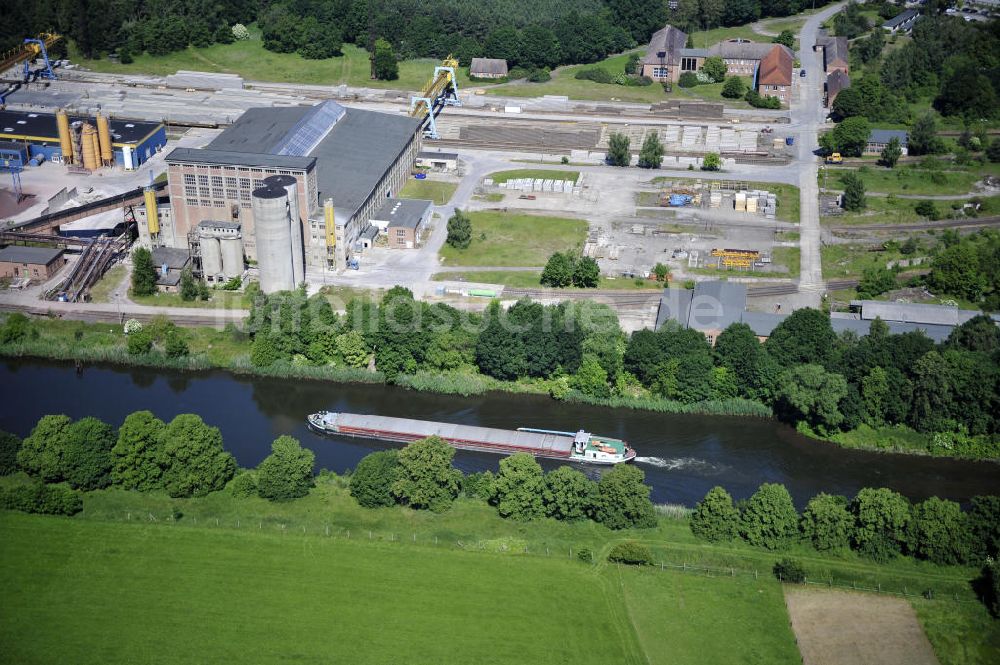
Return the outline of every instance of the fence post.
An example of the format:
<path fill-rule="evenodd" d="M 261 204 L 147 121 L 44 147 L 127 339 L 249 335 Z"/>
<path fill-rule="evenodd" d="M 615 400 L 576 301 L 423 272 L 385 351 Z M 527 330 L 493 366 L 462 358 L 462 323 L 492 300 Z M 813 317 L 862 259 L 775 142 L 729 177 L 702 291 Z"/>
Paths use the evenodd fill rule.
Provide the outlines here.
<path fill-rule="evenodd" d="M 238 529 L 240 526 L 240 521 L 241 520 L 237 519 L 237 525 L 236 525 Z"/>
<path fill-rule="evenodd" d="M 416 540 L 416 535 L 414 532 L 413 537 L 413 541 L 415 544 Z"/>
<path fill-rule="evenodd" d="M 880 582 L 878 583 L 877 584 L 877 593 L 881 593 L 881 586 Z"/>
<path fill-rule="evenodd" d="M 758 573 L 757 569 L 754 570 L 754 575 L 756 581 L 758 578 Z"/>
<path fill-rule="evenodd" d="M 130 512 L 127 512 L 127 521 L 130 521 Z"/>
<path fill-rule="evenodd" d="M 346 530 L 346 535 L 347 539 L 350 539 L 350 529 Z"/>
<path fill-rule="evenodd" d="M 439 537 L 435 536 L 435 545 L 439 544 L 438 543 L 438 538 Z"/>
<path fill-rule="evenodd" d="M 731 567 L 731 577 L 735 577 L 735 572 L 734 568 Z"/>
<path fill-rule="evenodd" d="M 369 540 L 372 540 L 373 537 L 372 532 L 373 531 L 369 530 Z"/>
<path fill-rule="evenodd" d="M 549 556 L 549 549 L 550 548 L 546 547 L 546 556 Z"/>
<path fill-rule="evenodd" d="M 329 525 L 326 525 L 325 528 L 325 532 L 326 536 L 329 536 Z"/>
<path fill-rule="evenodd" d="M 219 518 L 216 518 L 216 523 L 218 527 L 219 525 Z"/>

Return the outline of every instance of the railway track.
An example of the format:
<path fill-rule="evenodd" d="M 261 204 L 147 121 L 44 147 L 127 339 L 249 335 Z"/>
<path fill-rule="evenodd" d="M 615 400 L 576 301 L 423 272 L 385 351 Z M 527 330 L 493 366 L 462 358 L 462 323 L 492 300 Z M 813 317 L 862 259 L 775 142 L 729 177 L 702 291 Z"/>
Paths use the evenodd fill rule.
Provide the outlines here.
<path fill-rule="evenodd" d="M 959 228 L 972 228 L 1000 226 L 1000 216 L 985 217 L 969 219 L 932 221 L 906 224 L 882 224 L 830 226 L 831 231 L 838 232 L 865 231 L 916 231 L 934 229 Z"/>
<path fill-rule="evenodd" d="M 149 323 L 159 313 L 132 311 L 126 306 L 122 311 L 77 307 L 79 308 L 51 307 L 13 303 L 0 303 L 0 311 L 9 312 L 18 312 L 38 317 L 55 318 L 95 323 L 120 324 L 129 319 L 135 319 L 143 323 Z M 178 314 L 172 313 L 168 316 L 172 322 L 180 326 L 188 327 L 211 326 L 222 330 L 227 323 L 237 323 L 248 317 L 248 310 L 209 310 L 198 314 Z"/>

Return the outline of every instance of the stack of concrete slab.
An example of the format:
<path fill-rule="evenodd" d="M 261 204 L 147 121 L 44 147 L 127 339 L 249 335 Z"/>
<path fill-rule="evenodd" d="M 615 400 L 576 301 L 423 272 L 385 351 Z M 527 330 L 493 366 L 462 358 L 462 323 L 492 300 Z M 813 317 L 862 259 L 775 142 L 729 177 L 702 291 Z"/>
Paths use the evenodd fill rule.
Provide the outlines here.
<path fill-rule="evenodd" d="M 705 139 L 705 149 L 709 151 L 718 152 L 720 148 L 721 138 L 720 128 L 716 126 L 710 126 L 706 128 Z"/>
<path fill-rule="evenodd" d="M 681 141 L 682 146 L 687 149 L 693 149 L 697 144 L 701 142 L 702 134 L 702 128 L 694 126 L 684 126 Z"/>
<path fill-rule="evenodd" d="M 738 139 L 736 130 L 726 128 L 721 130 L 719 147 L 721 151 L 731 152 L 739 149 L 739 139 Z"/>
<path fill-rule="evenodd" d="M 712 208 L 720 208 L 722 200 L 722 195 L 721 191 L 712 191 L 710 195 L 709 202 L 709 206 Z"/>
<path fill-rule="evenodd" d="M 743 152 L 757 151 L 757 146 L 758 136 L 756 132 L 752 131 L 738 131 L 738 149 Z"/>
<path fill-rule="evenodd" d="M 168 87 L 179 88 L 191 88 L 203 90 L 221 90 L 225 89 L 242 90 L 244 85 L 243 78 L 235 74 L 228 74 L 181 70 L 165 77 L 165 82 Z"/>

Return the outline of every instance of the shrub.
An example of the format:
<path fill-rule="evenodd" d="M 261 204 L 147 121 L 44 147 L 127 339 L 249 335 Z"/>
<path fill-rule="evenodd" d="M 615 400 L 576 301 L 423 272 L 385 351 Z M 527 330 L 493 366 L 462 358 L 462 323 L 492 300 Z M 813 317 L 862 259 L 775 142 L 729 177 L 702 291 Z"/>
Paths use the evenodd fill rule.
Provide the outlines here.
<path fill-rule="evenodd" d="M 258 484 L 256 472 L 251 470 L 245 470 L 236 476 L 229 484 L 229 490 L 233 497 L 238 498 L 248 498 L 258 495 Z"/>
<path fill-rule="evenodd" d="M 598 67 L 580 69 L 573 77 L 579 80 L 588 80 L 605 84 L 611 84 L 615 82 L 615 76 L 601 67 Z"/>
<path fill-rule="evenodd" d="M 546 82 L 552 79 L 549 70 L 545 68 L 532 69 L 527 78 L 528 82 Z"/>
<path fill-rule="evenodd" d="M 746 89 L 743 80 L 737 76 L 731 76 L 726 79 L 721 94 L 723 97 L 731 99 L 739 99 L 745 95 Z"/>
<path fill-rule="evenodd" d="M 701 170 L 708 171 L 719 171 L 721 168 L 721 158 L 719 154 L 714 152 L 709 152 L 704 156 L 701 167 Z"/>
<path fill-rule="evenodd" d="M 919 215 L 933 221 L 940 219 L 940 214 L 934 202 L 930 200 L 920 200 L 915 206 L 915 212 Z"/>
<path fill-rule="evenodd" d="M 592 563 L 594 559 L 593 551 L 588 548 L 582 548 L 577 551 L 576 555 L 579 560 L 588 563 Z"/>
<path fill-rule="evenodd" d="M 0 431 L 0 476 L 9 475 L 17 471 L 17 456 L 22 444 L 21 438 L 14 434 L 2 431 Z"/>
<path fill-rule="evenodd" d="M 54 484 L 50 485 L 37 481 L 28 484 L 18 485 L 0 491 L 0 507 L 30 513 L 71 516 L 80 512 L 83 508 L 83 501 L 81 495 L 65 484 Z"/>
<path fill-rule="evenodd" d="M 315 457 L 311 450 L 302 448 L 299 441 L 286 435 L 277 438 L 272 444 L 272 453 L 259 464 L 257 473 L 258 491 L 261 497 L 274 501 L 297 498 L 307 495 L 313 484 L 313 469 Z"/>
<path fill-rule="evenodd" d="M 238 23 L 233 25 L 232 30 L 233 37 L 237 40 L 245 40 L 249 39 L 250 35 L 248 30 L 242 23 Z"/>
<path fill-rule="evenodd" d="M 797 532 L 799 518 L 790 495 L 784 485 L 775 483 L 764 483 L 749 499 L 741 516 L 740 532 L 746 541 L 752 545 L 773 550 L 785 547 Z"/>
<path fill-rule="evenodd" d="M 646 545 L 633 541 L 628 541 L 618 544 L 613 547 L 608 555 L 608 561 L 611 562 L 642 566 L 653 564 L 653 557 L 651 551 Z"/>
<path fill-rule="evenodd" d="M 698 76 L 693 72 L 684 72 L 679 76 L 678 85 L 682 88 L 690 88 L 695 87 L 701 83 Z"/>
<path fill-rule="evenodd" d="M 775 563 L 772 572 L 779 581 L 800 584 L 805 582 L 806 578 L 805 569 L 798 560 L 790 558 L 785 558 Z"/>
<path fill-rule="evenodd" d="M 350 492 L 360 505 L 367 508 L 390 506 L 396 503 L 390 491 L 392 483 L 395 479 L 398 466 L 398 450 L 386 450 L 369 454 L 362 459 L 350 477 Z"/>
<path fill-rule="evenodd" d="M 739 522 L 739 514 L 733 504 L 732 498 L 726 490 L 718 486 L 711 489 L 702 500 L 697 503 L 690 519 L 690 529 L 695 536 L 708 541 L 728 541 L 733 539 L 737 534 Z"/>

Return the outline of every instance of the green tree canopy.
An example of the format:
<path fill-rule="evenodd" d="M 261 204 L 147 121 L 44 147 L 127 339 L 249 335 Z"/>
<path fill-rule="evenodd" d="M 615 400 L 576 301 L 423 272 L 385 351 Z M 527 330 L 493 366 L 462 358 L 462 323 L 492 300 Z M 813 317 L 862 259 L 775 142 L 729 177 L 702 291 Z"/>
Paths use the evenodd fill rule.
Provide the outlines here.
<path fill-rule="evenodd" d="M 596 507 L 596 520 L 613 530 L 629 528 L 650 528 L 656 525 L 655 511 L 649 498 L 650 488 L 643 483 L 644 477 L 642 470 L 632 465 L 618 464 L 602 476 L 598 484 Z"/>
<path fill-rule="evenodd" d="M 639 154 L 638 165 L 640 168 L 657 169 L 661 167 L 664 152 L 664 148 L 656 131 L 652 131 L 647 134 L 644 140 Z"/>
<path fill-rule="evenodd" d="M 542 496 L 546 516 L 552 517 L 559 520 L 579 520 L 590 516 L 593 512 L 597 489 L 596 484 L 590 480 L 582 473 L 572 467 L 563 465 L 545 475 Z"/>
<path fill-rule="evenodd" d="M 773 43 L 782 44 L 790 49 L 794 49 L 794 46 L 796 37 L 794 32 L 788 29 L 780 31 L 779 35 L 773 38 Z"/>
<path fill-rule="evenodd" d="M 367 508 L 384 507 L 394 505 L 395 501 L 391 491 L 391 487 L 396 478 L 399 466 L 397 450 L 391 449 L 383 451 L 378 451 L 365 456 L 350 476 L 350 492 L 360 505 Z"/>
<path fill-rule="evenodd" d="M 159 463 L 162 454 L 164 423 L 148 411 L 138 411 L 127 416 L 118 432 L 118 439 L 112 450 L 112 480 L 115 485 L 128 489 L 146 491 L 162 486 L 162 469 Z"/>
<path fill-rule="evenodd" d="M 205 424 L 199 416 L 192 414 L 178 414 L 162 431 L 162 447 L 158 460 L 163 470 L 163 485 L 169 495 L 175 497 L 205 496 L 209 493 L 223 489 L 231 478 L 235 475 L 236 463 L 232 455 L 224 450 L 222 437 L 218 428 Z"/>
<path fill-rule="evenodd" d="M 705 154 L 702 161 L 701 170 L 708 171 L 717 171 L 721 170 L 722 163 L 720 155 L 714 152 L 710 152 Z"/>
<path fill-rule="evenodd" d="M 18 465 L 28 473 L 41 479 L 46 482 L 56 482 L 64 479 L 65 464 L 64 457 L 71 435 L 72 420 L 66 415 L 48 415 L 41 418 L 28 437 L 23 440 L 21 448 L 17 456 Z"/>
<path fill-rule="evenodd" d="M 609 146 L 606 158 L 609 165 L 613 166 L 624 167 L 629 166 L 631 161 L 630 144 L 630 139 L 626 134 L 615 132 L 609 136 Z"/>
<path fill-rule="evenodd" d="M 866 488 L 859 491 L 851 505 L 851 511 L 854 515 L 855 523 L 851 542 L 859 551 L 877 561 L 886 561 L 902 553 L 908 540 L 908 531 L 912 518 L 910 504 L 903 496 L 891 490 L 883 488 L 877 489 Z"/>
<path fill-rule="evenodd" d="M 396 55 L 392 45 L 386 40 L 381 38 L 375 41 L 373 60 L 373 71 L 375 79 L 387 81 L 398 79 L 398 64 Z"/>
<path fill-rule="evenodd" d="M 471 243 L 472 228 L 471 221 L 467 214 L 455 207 L 454 213 L 449 219 L 447 223 L 447 236 L 446 243 L 457 249 L 467 249 Z"/>
<path fill-rule="evenodd" d="M 21 448 L 22 442 L 21 438 L 14 434 L 0 430 L 0 476 L 4 476 L 12 474 L 18 470 L 17 455 Z"/>
<path fill-rule="evenodd" d="M 734 375 L 739 393 L 751 399 L 767 401 L 772 393 L 774 384 L 777 378 L 778 368 L 753 331 L 746 323 L 733 323 L 720 333 L 716 340 L 714 351 L 720 365 L 730 370 Z"/>
<path fill-rule="evenodd" d="M 790 495 L 784 485 L 773 483 L 764 483 L 750 498 L 743 509 L 740 519 L 740 532 L 744 539 L 752 545 L 772 550 L 785 548 L 797 533 L 799 518 Z"/>
<path fill-rule="evenodd" d="M 152 257 L 150 250 L 143 247 L 139 247 L 133 252 L 132 259 L 132 294 L 138 296 L 149 296 L 155 294 L 157 290 L 156 285 L 157 275 L 156 268 L 153 264 Z"/>
<path fill-rule="evenodd" d="M 943 151 L 943 145 L 941 140 L 937 135 L 937 123 L 933 113 L 927 112 L 921 116 L 915 121 L 908 134 L 908 154 L 915 156 L 938 153 Z"/>
<path fill-rule="evenodd" d="M 817 551 L 826 551 L 845 549 L 849 546 L 854 520 L 848 509 L 848 502 L 846 497 L 821 493 L 810 500 L 803 512 L 800 524 L 803 537 L 811 543 Z"/>
<path fill-rule="evenodd" d="M 572 285 L 576 262 L 575 255 L 571 252 L 556 252 L 549 257 L 541 275 L 540 283 L 545 286 L 560 288 L 567 287 Z"/>
<path fill-rule="evenodd" d="M 964 563 L 970 558 L 971 536 L 967 516 L 962 511 L 958 503 L 931 497 L 913 507 L 913 536 L 912 549 L 917 556 L 941 565 L 951 565 Z"/>
<path fill-rule="evenodd" d="M 859 157 L 862 155 L 870 134 L 870 126 L 866 118 L 857 116 L 847 118 L 841 122 L 830 132 L 823 137 L 826 142 L 823 147 L 832 152 L 839 152 L 845 156 Z"/>
<path fill-rule="evenodd" d="M 85 417 L 73 423 L 69 428 L 63 459 L 63 477 L 74 489 L 92 490 L 106 487 L 111 484 L 112 451 L 117 439 L 117 433 L 112 426 L 94 417 Z"/>
<path fill-rule="evenodd" d="M 900 139 L 893 135 L 880 154 L 880 159 L 881 163 L 889 168 L 894 168 L 898 161 L 902 155 L 902 149 Z"/>
<path fill-rule="evenodd" d="M 416 509 L 429 509 L 435 512 L 442 512 L 448 509 L 458 494 L 461 487 L 462 474 L 450 465 L 456 451 L 440 438 L 433 436 L 411 443 L 399 452 L 398 459 L 399 467 L 390 490 L 398 502 Z"/>
<path fill-rule="evenodd" d="M 543 471 L 533 456 L 527 453 L 517 453 L 501 460 L 498 473 L 493 481 L 493 499 L 497 506 L 500 516 L 524 521 L 540 517 L 544 514 L 543 501 Z"/>
<path fill-rule="evenodd" d="M 696 505 L 690 519 L 690 527 L 693 534 L 697 537 L 711 542 L 730 541 L 736 537 L 738 533 L 740 518 L 739 513 L 734 506 L 732 497 L 723 487 L 715 486 Z"/>
<path fill-rule="evenodd" d="M 826 371 L 822 366 L 814 364 L 805 364 L 795 366 L 781 374 L 778 384 L 776 407 L 782 415 L 793 422 L 804 421 L 821 432 L 828 433 L 833 432 L 845 417 L 840 409 L 840 403 L 848 394 L 848 384 L 842 375 Z"/>
<path fill-rule="evenodd" d="M 793 312 L 774 329 L 763 346 L 780 366 L 786 368 L 805 363 L 829 364 L 837 339 L 827 315 L 818 310 L 810 308 L 801 308 Z"/>
<path fill-rule="evenodd" d="M 274 441 L 271 447 L 272 453 L 257 466 L 257 476 L 258 492 L 261 497 L 272 501 L 285 500 L 306 496 L 314 483 L 313 477 L 314 453 L 310 450 L 302 448 L 299 441 L 285 434 Z"/>
<path fill-rule="evenodd" d="M 726 78 L 721 94 L 724 97 L 730 99 L 740 99 L 746 94 L 747 88 L 743 81 L 743 79 L 738 76 L 731 76 Z"/>
<path fill-rule="evenodd" d="M 583 256 L 576 262 L 573 273 L 573 286 L 580 288 L 595 288 L 599 285 L 600 275 L 600 269 L 596 260 L 591 257 Z"/>
<path fill-rule="evenodd" d="M 711 56 L 706 58 L 702 67 L 701 71 L 712 79 L 712 81 L 718 83 L 724 81 L 727 73 L 727 66 L 720 56 Z"/>

